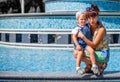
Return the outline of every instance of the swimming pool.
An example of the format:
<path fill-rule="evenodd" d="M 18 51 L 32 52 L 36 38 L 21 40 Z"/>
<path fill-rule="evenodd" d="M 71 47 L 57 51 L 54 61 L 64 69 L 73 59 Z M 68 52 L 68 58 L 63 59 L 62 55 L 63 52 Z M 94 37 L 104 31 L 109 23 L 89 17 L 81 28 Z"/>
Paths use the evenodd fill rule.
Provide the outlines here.
<path fill-rule="evenodd" d="M 20 71 L 25 72 L 75 72 L 75 58 L 73 56 L 73 50 L 64 50 L 48 49 L 43 49 L 35 48 L 37 49 L 27 48 L 18 48 L 10 47 L 0 46 L 0 71 L 13 71 L 22 72 Z M 119 49 L 113 49 L 111 50 L 110 51 L 110 59 L 107 69 L 104 71 L 119 71 L 120 69 L 120 65 L 119 60 L 120 58 L 119 53 L 120 55 Z M 81 66 L 84 68 L 85 66 L 83 62 Z"/>

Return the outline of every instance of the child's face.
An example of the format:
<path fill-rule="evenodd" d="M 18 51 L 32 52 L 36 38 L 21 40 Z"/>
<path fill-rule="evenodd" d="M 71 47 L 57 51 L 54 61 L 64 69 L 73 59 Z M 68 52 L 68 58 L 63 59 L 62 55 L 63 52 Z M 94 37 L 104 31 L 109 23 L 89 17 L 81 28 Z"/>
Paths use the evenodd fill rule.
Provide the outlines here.
<path fill-rule="evenodd" d="M 86 15 L 85 14 L 81 14 L 81 16 L 80 14 L 77 20 L 78 22 L 81 26 L 85 26 L 86 22 Z"/>

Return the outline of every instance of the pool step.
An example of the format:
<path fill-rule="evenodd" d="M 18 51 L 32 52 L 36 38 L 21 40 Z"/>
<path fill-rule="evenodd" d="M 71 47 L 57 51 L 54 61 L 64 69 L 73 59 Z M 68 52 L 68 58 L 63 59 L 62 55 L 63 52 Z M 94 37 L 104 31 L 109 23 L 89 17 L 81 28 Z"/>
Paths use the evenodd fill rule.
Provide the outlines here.
<path fill-rule="evenodd" d="M 16 34 L 14 33 L 18 34 L 20 33 L 29 34 L 71 34 L 72 29 L 0 29 L 0 33 L 7 33 Z M 107 30 L 107 34 L 120 34 L 120 29 L 116 29 L 112 28 L 114 29 L 105 29 Z"/>
<path fill-rule="evenodd" d="M 57 50 L 55 49 L 64 50 L 73 50 L 74 48 L 73 49 L 73 44 L 45 44 L 31 43 L 33 44 L 29 43 L 19 43 L 5 42 L 0 42 L 1 47 L 2 45 L 5 46 L 10 47 L 23 48 L 30 48 L 43 49 L 54 49 Z M 120 49 L 120 44 L 109 44 L 110 49 Z"/>

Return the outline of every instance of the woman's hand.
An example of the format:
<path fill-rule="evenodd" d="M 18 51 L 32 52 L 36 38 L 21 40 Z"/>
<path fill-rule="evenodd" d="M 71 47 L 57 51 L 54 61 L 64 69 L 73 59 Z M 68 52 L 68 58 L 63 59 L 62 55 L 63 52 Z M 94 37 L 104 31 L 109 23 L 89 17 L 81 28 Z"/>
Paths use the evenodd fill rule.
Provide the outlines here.
<path fill-rule="evenodd" d="M 78 33 L 78 37 L 82 39 L 84 38 L 84 36 L 82 32 L 80 30 Z"/>

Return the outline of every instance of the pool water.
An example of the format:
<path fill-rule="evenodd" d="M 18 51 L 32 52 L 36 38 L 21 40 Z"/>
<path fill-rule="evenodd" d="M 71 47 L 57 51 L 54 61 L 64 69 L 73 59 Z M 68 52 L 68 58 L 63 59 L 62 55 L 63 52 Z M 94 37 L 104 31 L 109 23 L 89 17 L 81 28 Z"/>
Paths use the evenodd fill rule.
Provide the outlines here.
<path fill-rule="evenodd" d="M 42 49 L 36 48 L 38 49 L 24 48 L 18 48 L 8 47 L 0 46 L 0 71 L 17 71 L 34 72 L 74 72 L 75 70 L 75 58 L 73 56 L 73 50 L 60 50 L 46 49 Z M 110 61 L 109 61 L 107 69 L 104 71 L 119 71 L 120 69 L 120 65 L 119 61 L 120 57 L 119 55 L 120 55 L 119 49 L 113 49 L 115 50 L 110 50 Z M 83 67 L 84 69 L 85 65 L 83 62 L 81 65 L 82 69 Z"/>

